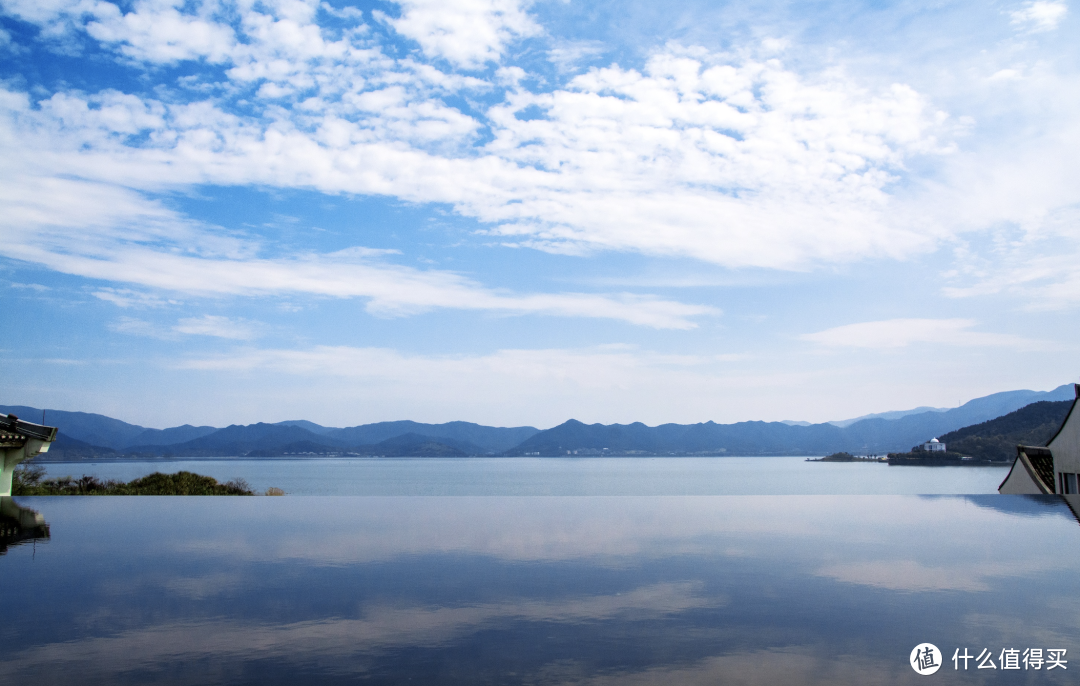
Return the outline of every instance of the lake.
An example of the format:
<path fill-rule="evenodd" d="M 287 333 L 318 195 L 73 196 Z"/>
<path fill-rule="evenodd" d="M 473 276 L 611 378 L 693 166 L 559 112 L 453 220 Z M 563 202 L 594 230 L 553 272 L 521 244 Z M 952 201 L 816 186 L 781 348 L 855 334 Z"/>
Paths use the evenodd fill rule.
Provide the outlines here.
<path fill-rule="evenodd" d="M 0 502 L 0 682 L 16 684 L 115 684 L 619 684 L 925 684 L 908 663 L 914 646 L 931 642 L 941 653 L 936 681 L 1069 684 L 1068 660 L 1080 631 L 1080 614 L 1072 611 L 1080 590 L 1080 523 L 1063 498 L 996 495 L 1007 469 L 998 467 L 897 467 L 868 463 L 814 463 L 791 457 L 715 458 L 449 458 L 207 459 L 46 463 L 49 474 L 125 479 L 181 469 L 288 491 L 287 497 L 18 497 Z M 1002 670 L 998 663 L 1032 650 L 1064 650 L 1061 665 Z M 47 525 L 47 538 L 28 534 L 34 521 Z"/>
<path fill-rule="evenodd" d="M 17 497 L 2 506 L 34 509 L 50 528 L 50 538 L 8 543 L 0 557 L 0 681 L 6 684 L 575 684 L 584 685 L 825 684 L 834 685 L 954 683 L 1075 684 L 1080 630 L 1080 524 L 1063 499 L 1053 496 L 381 496 L 361 497 Z M 940 649 L 935 676 L 919 676 L 908 663 L 912 649 L 925 642 Z"/>
<path fill-rule="evenodd" d="M 205 459 L 44 463 L 50 476 L 90 475 L 127 481 L 156 471 L 171 472 L 185 470 L 211 476 L 223 482 L 238 477 L 247 480 L 259 493 L 276 486 L 293 495 L 755 495 L 995 494 L 1009 467 L 928 467 L 892 466 L 882 463 L 830 463 L 806 462 L 804 457 L 521 458 L 329 458 L 275 459 L 211 458 Z"/>

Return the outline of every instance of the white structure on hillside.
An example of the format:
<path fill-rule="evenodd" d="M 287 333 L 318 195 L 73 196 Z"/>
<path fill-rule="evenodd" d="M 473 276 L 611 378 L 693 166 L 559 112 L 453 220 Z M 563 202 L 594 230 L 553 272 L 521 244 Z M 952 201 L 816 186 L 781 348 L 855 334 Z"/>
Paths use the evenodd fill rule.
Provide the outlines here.
<path fill-rule="evenodd" d="M 999 487 L 999 492 L 1005 494 L 1051 494 L 1078 495 L 1078 474 L 1080 470 L 1080 411 L 1077 406 L 1080 395 L 1080 384 L 1075 384 L 1076 397 L 1062 425 L 1045 446 L 1018 446 L 1016 459 L 1009 474 Z"/>
<path fill-rule="evenodd" d="M 922 445 L 922 450 L 929 452 L 946 452 L 946 444 L 942 443 L 935 437 Z"/>
<path fill-rule="evenodd" d="M 14 415 L 0 415 L 0 466 L 0 496 L 11 496 L 13 470 L 18 463 L 48 451 L 57 434 L 57 428 L 25 422 Z"/>

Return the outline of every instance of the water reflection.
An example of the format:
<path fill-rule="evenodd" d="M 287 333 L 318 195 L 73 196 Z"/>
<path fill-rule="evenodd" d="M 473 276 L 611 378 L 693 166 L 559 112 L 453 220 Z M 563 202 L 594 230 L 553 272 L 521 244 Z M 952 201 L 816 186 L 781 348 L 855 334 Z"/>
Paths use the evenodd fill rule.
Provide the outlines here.
<path fill-rule="evenodd" d="M 50 520 L 54 539 L 33 558 L 14 548 L 0 564 L 0 575 L 19 584 L 1 584 L 0 678 L 6 682 L 60 681 L 75 672 L 82 683 L 405 683 L 505 684 L 922 683 L 906 662 L 912 646 L 929 640 L 950 657 L 954 648 L 1066 648 L 1073 656 L 1080 615 L 1063 611 L 1079 593 L 1080 529 L 1070 509 L 1057 497 L 804 497 L 437 498 L 433 497 L 245 499 L 153 498 L 26 498 Z M 1064 683 L 1069 672 L 994 673 L 1007 683 Z M 978 680 L 986 673 L 953 671 L 951 662 L 934 678 L 956 682 Z"/>
<path fill-rule="evenodd" d="M 9 496 L 0 496 L 0 555 L 5 554 L 9 547 L 30 541 L 49 538 L 49 528 L 42 515 L 31 509 L 22 507 Z"/>

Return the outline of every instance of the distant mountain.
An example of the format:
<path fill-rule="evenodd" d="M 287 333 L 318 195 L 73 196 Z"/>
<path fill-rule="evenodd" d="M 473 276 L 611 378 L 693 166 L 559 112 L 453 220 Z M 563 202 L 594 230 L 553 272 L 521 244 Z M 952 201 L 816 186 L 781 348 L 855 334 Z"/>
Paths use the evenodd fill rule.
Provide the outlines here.
<path fill-rule="evenodd" d="M 448 437 L 435 437 L 413 433 L 398 435 L 377 443 L 357 445 L 336 436 L 320 435 L 293 424 L 273 424 L 259 423 L 245 426 L 233 425 L 187 442 L 173 445 L 152 445 L 134 446 L 127 449 L 130 453 L 143 455 L 203 457 L 226 456 L 275 457 L 279 456 L 334 455 L 423 456 L 459 456 L 484 454 L 485 450 L 474 444 Z"/>
<path fill-rule="evenodd" d="M 132 444 L 130 441 L 147 430 L 143 427 L 131 424 L 99 414 L 53 410 L 46 410 L 46 418 L 47 425 L 59 427 L 61 434 L 88 444 L 115 449 L 120 449 Z M 0 412 L 16 415 L 28 421 L 37 423 L 41 421 L 43 409 L 24 406 L 0 406 Z"/>
<path fill-rule="evenodd" d="M 480 454 L 481 449 L 476 446 L 464 445 L 465 449 L 447 444 L 457 442 L 453 439 L 438 439 L 425 435 L 410 433 L 383 441 L 370 447 L 370 453 L 391 457 L 458 457 Z"/>
<path fill-rule="evenodd" d="M 707 423 L 690 425 L 669 424 L 653 427 L 638 423 L 626 425 L 587 425 L 575 420 L 538 433 L 506 453 L 510 455 L 623 454 L 808 455 L 848 452 L 855 454 L 882 454 L 909 450 L 911 446 L 960 428 L 992 419 L 1022 407 L 1025 399 L 1064 400 L 1074 397 L 1073 385 L 1064 385 L 1050 392 L 1016 391 L 1001 393 L 973 400 L 957 408 L 945 411 L 931 411 L 906 415 L 893 420 L 878 418 L 860 420 L 842 428 L 831 423 L 802 425 L 791 422 L 743 422 L 732 424 Z"/>
<path fill-rule="evenodd" d="M 947 433 L 938 438 L 949 450 L 981 459 L 996 460 L 1010 460 L 1016 456 L 1017 444 L 1040 446 L 1049 441 L 1061 426 L 1072 405 L 1072 401 L 1040 401 L 995 419 Z"/>
<path fill-rule="evenodd" d="M 851 453 L 860 454 L 906 451 L 914 444 L 1005 415 L 1033 402 L 1070 400 L 1074 395 L 1071 384 L 1049 392 L 1011 391 L 978 398 L 951 410 L 899 411 L 848 422 L 813 424 L 797 421 L 647 426 L 643 424 L 588 425 L 572 420 L 543 432 L 533 427 L 490 427 L 467 422 L 428 424 L 409 421 L 382 422 L 345 428 L 325 427 L 302 419 L 222 428 L 186 425 L 164 429 L 150 429 L 92 413 L 46 410 L 46 422 L 61 429 L 50 460 L 66 454 L 78 459 L 124 455 L 225 456 L 267 456 L 288 454 L 439 455 L 693 454 L 762 455 Z M 12 413 L 32 421 L 40 421 L 41 409 L 23 406 L 0 406 L 0 412 Z"/>
<path fill-rule="evenodd" d="M 258 423 L 244 426 L 234 425 L 217 430 L 210 434 L 181 443 L 169 445 L 142 445 L 128 447 L 129 452 L 143 454 L 163 454 L 194 457 L 213 456 L 244 456 L 253 451 L 262 454 L 273 454 L 289 444 L 305 443 L 321 447 L 325 450 L 346 448 L 350 446 L 324 436 L 320 436 L 300 427 L 276 424 Z"/>
<path fill-rule="evenodd" d="M 844 443 L 843 430 L 830 424 L 819 424 L 807 426 L 791 425 L 780 422 L 744 422 L 733 424 L 718 424 L 711 422 L 690 425 L 668 424 L 652 427 L 641 423 L 605 425 L 597 424 L 587 425 L 575 419 L 535 435 L 506 454 L 513 455 L 594 455 L 599 454 L 622 455 L 646 454 L 697 455 L 760 455 L 815 454 L 826 452 L 837 452 Z"/>
<path fill-rule="evenodd" d="M 59 436 L 76 439 L 88 445 L 121 450 L 137 445 L 164 445 L 184 442 L 217 431 L 216 427 L 186 425 L 162 430 L 150 429 L 98 414 L 55 410 L 45 410 L 45 419 L 48 424 L 59 428 Z M 24 406 L 0 406 L 0 412 L 16 415 L 36 423 L 41 422 L 43 410 Z"/>
<path fill-rule="evenodd" d="M 323 450 L 367 448 L 409 434 L 427 437 L 442 445 L 467 454 L 500 454 L 540 431 L 534 427 L 493 427 L 459 421 L 440 424 L 427 424 L 410 421 L 382 422 L 345 428 L 327 427 L 305 420 L 293 420 L 271 424 L 255 424 L 242 431 L 235 426 L 224 428 L 186 425 L 164 429 L 145 428 L 98 414 L 46 409 L 46 421 L 58 427 L 64 444 L 70 439 L 79 442 L 81 446 L 77 452 L 69 452 L 74 457 L 113 456 L 117 454 L 206 456 L 211 455 L 245 455 L 251 451 L 279 454 L 290 444 L 307 442 Z M 0 412 L 16 415 L 35 422 L 41 421 L 42 409 L 24 406 L 0 406 Z M 392 446 L 383 446 L 392 452 L 400 449 Z M 294 433 L 293 429 L 307 433 Z"/>
<path fill-rule="evenodd" d="M 48 452 L 40 455 L 36 460 L 40 462 L 49 461 L 66 461 L 104 457 L 115 457 L 118 453 L 110 448 L 93 445 L 65 435 L 58 433 L 55 441 L 51 444 Z"/>
<path fill-rule="evenodd" d="M 276 423 L 279 425 L 300 427 L 318 435 L 324 435 L 330 432 L 341 430 L 333 427 L 325 427 L 306 420 L 291 420 Z"/>
<path fill-rule="evenodd" d="M 842 420 L 831 421 L 827 423 L 843 428 L 862 420 L 869 419 L 881 419 L 892 420 L 915 414 L 922 414 L 928 412 L 946 412 L 951 408 L 937 408 L 926 406 L 921 406 L 910 410 L 891 411 L 869 414 L 854 418 Z"/>
<path fill-rule="evenodd" d="M 912 415 L 924 415 L 928 413 L 949 414 L 952 422 L 961 421 L 957 426 L 963 426 L 1001 416 L 1035 402 L 1071 400 L 1074 396 L 1073 384 L 1065 384 L 1050 391 L 1038 391 L 1022 390 L 1001 392 L 972 400 L 955 409 L 943 408 L 921 407 L 910 410 L 894 411 L 865 415 L 858 418 L 828 422 L 843 428 L 864 420 L 875 419 L 896 420 Z"/>
<path fill-rule="evenodd" d="M 162 430 L 156 429 L 146 429 L 129 441 L 130 445 L 169 445 L 181 443 L 199 438 L 218 431 L 216 427 L 185 425 Z"/>
<path fill-rule="evenodd" d="M 325 435 L 341 442 L 353 445 L 365 445 L 378 443 L 405 434 L 414 434 L 465 443 L 481 448 L 477 454 L 492 453 L 501 453 L 514 447 L 540 431 L 530 426 L 505 428 L 484 426 L 470 422 L 458 421 L 441 424 L 426 424 L 409 421 L 394 421 L 370 424 L 341 429 L 328 430 Z"/>

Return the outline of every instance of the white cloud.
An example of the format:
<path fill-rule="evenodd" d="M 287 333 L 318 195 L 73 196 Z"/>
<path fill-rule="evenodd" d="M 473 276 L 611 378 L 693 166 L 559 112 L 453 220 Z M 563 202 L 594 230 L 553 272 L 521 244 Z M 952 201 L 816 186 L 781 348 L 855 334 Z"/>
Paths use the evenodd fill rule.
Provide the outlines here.
<path fill-rule="evenodd" d="M 520 0 L 400 0 L 396 3 L 401 7 L 401 18 L 394 19 L 380 13 L 382 20 L 392 25 L 397 32 L 419 43 L 427 56 L 437 58 L 443 58 L 464 69 L 479 69 L 487 62 L 499 60 L 513 40 L 540 34 L 542 30 L 526 12 L 527 3 Z"/>
<path fill-rule="evenodd" d="M 153 308 L 179 304 L 177 300 L 165 299 L 150 293 L 123 288 L 102 287 L 93 291 L 92 295 L 97 298 L 113 304 L 124 309 L 131 308 Z"/>
<path fill-rule="evenodd" d="M 1067 14 L 1068 8 L 1065 2 L 1058 0 L 1035 0 L 1025 4 L 1023 8 L 1011 13 L 1012 23 L 1033 32 L 1053 31 Z"/>
<path fill-rule="evenodd" d="M 108 328 L 112 331 L 129 335 L 166 340 L 175 338 L 175 335 L 171 332 L 162 328 L 155 324 L 141 319 L 126 316 L 120 318 L 109 324 Z"/>
<path fill-rule="evenodd" d="M 396 85 L 346 93 L 333 103 L 306 100 L 292 114 L 268 123 L 228 113 L 210 101 L 183 105 L 143 102 L 111 92 L 87 97 L 59 93 L 34 112 L 23 94 L 8 93 L 5 123 L 15 161 L 53 173 L 75 174 L 150 189 L 200 183 L 313 187 L 325 192 L 392 195 L 412 202 L 450 203 L 462 214 L 478 218 L 508 243 L 561 252 L 616 250 L 689 257 L 734 267 L 802 268 L 820 262 L 848 261 L 876 255 L 898 257 L 931 247 L 938 227 L 906 224 L 890 216 L 889 185 L 907 157 L 940 150 L 932 134 L 938 118 L 917 93 L 901 85 L 872 96 L 836 75 L 808 84 L 778 63 L 670 49 L 652 57 L 644 73 L 612 67 L 578 76 L 567 89 L 539 95 L 519 91 L 487 112 L 487 125 L 496 138 L 480 148 L 469 144 L 480 123 L 433 98 Z M 543 117 L 523 122 L 514 115 L 532 106 Z M 133 146 L 125 139 L 136 132 L 150 140 Z"/>
<path fill-rule="evenodd" d="M 710 357 L 642 353 L 626 346 L 607 346 L 577 350 L 550 349 L 544 350 L 503 350 L 487 355 L 431 356 L 408 355 L 392 349 L 339 346 L 317 346 L 306 350 L 273 349 L 241 351 L 231 354 L 200 359 L 192 359 L 179 363 L 182 368 L 241 371 L 270 368 L 293 374 L 327 374 L 354 377 L 391 379 L 396 382 L 443 377 L 478 379 L 496 374 L 513 376 L 522 383 L 549 378 L 566 379 L 585 386 L 609 388 L 620 384 L 619 378 L 630 380 L 641 369 L 662 369 L 669 373 L 698 368 L 716 360 Z"/>
<path fill-rule="evenodd" d="M 1047 347 L 1045 343 L 1013 335 L 970 331 L 978 323 L 970 319 L 925 319 L 911 318 L 866 322 L 840 326 L 814 333 L 801 335 L 800 339 L 832 347 L 846 347 L 883 349 L 904 347 L 918 343 L 961 346 L 995 346 L 1028 349 L 1038 349 Z"/>
<path fill-rule="evenodd" d="M 235 46 L 236 38 L 232 29 L 207 17 L 194 16 L 178 11 L 186 4 L 184 0 L 144 1 L 135 3 L 133 11 L 125 13 L 115 5 L 105 2 L 95 3 L 95 19 L 86 25 L 87 34 L 104 43 L 117 43 L 124 54 L 138 59 L 164 63 L 203 58 L 216 63 L 227 61 Z M 210 14 L 216 3 L 207 3 L 200 8 L 206 16 Z"/>
<path fill-rule="evenodd" d="M 78 24 L 130 58 L 155 62 L 195 58 L 223 62 L 230 82 L 223 96 L 183 103 L 151 100 L 113 91 L 90 94 L 62 91 L 34 106 L 26 93 L 4 92 L 0 130 L 8 163 L 5 175 L 75 176 L 147 191 L 185 189 L 194 184 L 251 185 L 394 197 L 417 203 L 447 203 L 507 244 L 576 255 L 608 250 L 689 257 L 724 266 L 797 269 L 874 257 L 902 258 L 935 248 L 941 239 L 1075 203 L 1076 147 L 1072 82 L 996 71 L 995 89 L 1026 82 L 1032 89 L 1008 100 L 1046 109 L 1039 94 L 1053 93 L 1063 126 L 1047 127 L 1044 141 L 1015 140 L 1012 149 L 969 150 L 929 162 L 947 166 L 933 185 L 908 178 L 910 165 L 952 150 L 950 120 L 917 91 L 901 84 L 870 90 L 839 70 L 801 74 L 764 55 L 779 42 L 751 51 L 720 53 L 671 45 L 654 52 L 640 71 L 612 65 L 580 75 L 562 88 L 536 93 L 514 86 L 528 75 L 517 66 L 504 65 L 491 82 L 437 69 L 414 58 L 392 59 L 364 26 L 335 33 L 320 29 L 317 2 L 246 4 L 139 2 L 124 16 L 108 2 L 29 3 L 5 0 L 4 7 L 30 21 Z M 456 65 L 498 58 L 510 40 L 537 30 L 522 5 L 481 1 L 463 4 L 406 2 L 395 24 Z M 509 83 L 510 93 L 490 107 L 464 111 L 447 103 L 445 95 L 495 90 Z M 234 89 L 251 88 L 257 114 L 233 106 Z M 1062 13 L 1043 1 L 1017 11 L 1034 19 Z M 580 45 L 567 43 L 550 54 L 570 57 Z M 453 21 L 480 17 L 458 32 Z M 223 20 L 233 10 L 240 21 Z"/>
<path fill-rule="evenodd" d="M 383 316 L 398 316 L 438 308 L 610 319 L 657 328 L 689 329 L 697 326 L 692 319 L 717 313 L 713 308 L 633 294 L 545 293 L 519 293 L 490 289 L 454 272 L 415 269 L 382 261 L 387 251 L 356 247 L 332 253 L 310 253 L 275 259 L 259 257 L 259 243 L 199 225 L 128 190 L 114 186 L 65 179 L 25 177 L 0 188 L 0 198 L 7 212 L 0 219 L 0 255 L 44 265 L 57 271 L 95 279 L 205 297 L 229 295 L 254 296 L 303 294 L 342 298 L 366 298 L 368 311 Z M 94 295 L 122 306 L 154 304 L 127 289 L 101 288 Z"/>
<path fill-rule="evenodd" d="M 843 582 L 897 591 L 909 592 L 948 591 L 985 592 L 993 589 L 992 582 L 1003 577 L 1023 577 L 1046 569 L 1047 561 L 1010 560 L 982 565 L 973 570 L 970 564 L 930 565 L 908 559 L 894 560 L 878 560 L 824 565 L 816 574 Z"/>
<path fill-rule="evenodd" d="M 204 315 L 200 317 L 183 318 L 172 328 L 175 332 L 192 335 L 199 335 L 238 340 L 250 340 L 257 337 L 257 325 L 246 320 L 213 315 Z"/>
<path fill-rule="evenodd" d="M 243 6 L 237 28 L 216 21 L 225 5 L 138 2 L 126 16 L 109 3 L 59 7 L 48 17 L 18 4 L 24 16 L 47 22 L 61 15 L 98 17 L 85 30 L 131 57 L 155 62 L 198 58 L 229 63 L 227 74 L 235 86 L 258 86 L 257 96 L 268 117 L 235 114 L 227 99 L 180 104 L 152 101 L 110 91 L 97 94 L 59 93 L 34 110 L 25 94 L 6 93 L 4 125 L 16 165 L 38 167 L 43 175 L 70 174 L 151 190 L 199 183 L 314 188 L 324 192 L 387 195 L 418 203 L 449 203 L 463 215 L 477 218 L 505 243 L 564 253 L 616 250 L 690 257 L 727 266 L 793 269 L 872 256 L 900 257 L 931 248 L 943 229 L 932 222 L 905 221 L 888 192 L 909 158 L 941 151 L 942 118 L 919 94 L 902 84 L 871 93 L 838 72 L 801 77 L 777 61 L 670 46 L 653 53 L 642 72 L 613 65 L 580 75 L 562 89 L 536 94 L 516 88 L 481 115 L 464 113 L 442 101 L 443 93 L 496 86 L 387 55 L 360 29 L 332 41 L 317 25 L 317 2 Z M 509 0 L 408 1 L 393 25 L 451 63 L 468 66 L 499 57 L 510 39 L 539 31 L 520 3 Z M 594 48 L 576 44 L 552 51 L 560 60 Z M 485 128 L 495 139 L 481 144 L 476 136 Z M 524 122 L 516 116 L 527 109 L 538 115 Z"/>
<path fill-rule="evenodd" d="M 589 40 L 579 41 L 561 41 L 547 51 L 548 58 L 557 68 L 561 72 L 572 72 L 577 70 L 579 62 L 601 55 L 607 50 L 602 42 Z"/>

